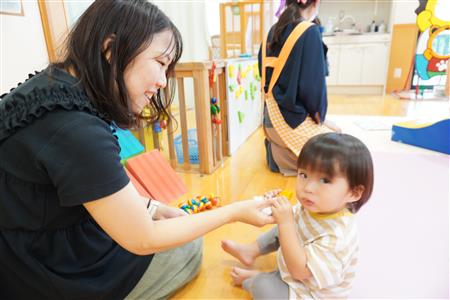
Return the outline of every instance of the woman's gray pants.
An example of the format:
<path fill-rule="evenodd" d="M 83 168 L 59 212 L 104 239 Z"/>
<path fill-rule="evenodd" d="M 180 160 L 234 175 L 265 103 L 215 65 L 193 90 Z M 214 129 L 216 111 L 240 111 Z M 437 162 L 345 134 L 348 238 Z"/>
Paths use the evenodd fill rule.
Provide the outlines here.
<path fill-rule="evenodd" d="M 155 300 L 168 298 L 197 275 L 200 269 L 202 258 L 203 242 L 202 237 L 182 246 L 169 250 L 155 254 L 148 268 L 136 286 L 124 300 L 139 300 L 148 299 Z"/>

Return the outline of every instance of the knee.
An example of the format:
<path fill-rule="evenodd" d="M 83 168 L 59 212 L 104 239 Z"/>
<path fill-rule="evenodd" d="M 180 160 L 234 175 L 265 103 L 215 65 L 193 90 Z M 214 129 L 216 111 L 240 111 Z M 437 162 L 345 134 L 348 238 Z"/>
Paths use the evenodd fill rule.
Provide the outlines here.
<path fill-rule="evenodd" d="M 202 237 L 193 241 L 188 244 L 189 248 L 189 252 L 187 252 L 191 254 L 191 259 L 193 264 L 197 265 L 199 270 L 199 268 L 201 264 L 203 253 L 203 239 Z"/>
<path fill-rule="evenodd" d="M 186 266 L 191 270 L 190 275 L 190 279 L 194 278 L 199 272 L 201 268 L 203 253 L 203 238 L 199 238 L 187 244 L 188 249 L 187 253 L 189 253 L 189 257 L 186 257 Z"/>
<path fill-rule="evenodd" d="M 202 253 L 203 251 L 203 237 L 201 237 L 195 240 L 190 243 L 192 248 L 192 251 L 195 253 Z"/>
<path fill-rule="evenodd" d="M 278 299 L 289 299 L 289 289 L 287 285 L 283 283 L 281 286 L 278 283 L 278 278 L 274 278 L 272 273 L 261 273 L 252 279 L 249 291 L 252 295 L 253 299 L 261 300 Z"/>
<path fill-rule="evenodd" d="M 252 294 L 255 298 L 260 298 L 259 295 L 263 295 L 268 294 L 266 293 L 270 291 L 270 283 L 265 280 L 264 274 L 261 274 L 254 277 L 251 284 L 250 290 Z"/>

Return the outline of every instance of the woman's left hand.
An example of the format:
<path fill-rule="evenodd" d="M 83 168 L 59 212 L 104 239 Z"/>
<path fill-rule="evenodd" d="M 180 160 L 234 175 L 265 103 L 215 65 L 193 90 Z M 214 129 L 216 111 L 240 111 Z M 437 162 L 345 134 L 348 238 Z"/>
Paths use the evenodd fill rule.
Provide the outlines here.
<path fill-rule="evenodd" d="M 159 220 L 173 218 L 178 217 L 185 216 L 188 214 L 182 210 L 181 209 L 168 206 L 161 203 L 158 207 L 153 217 L 154 220 Z"/>
<path fill-rule="evenodd" d="M 335 123 L 329 120 L 325 120 L 323 124 L 324 125 L 333 131 L 338 133 L 342 133 L 342 131 L 340 127 Z"/>

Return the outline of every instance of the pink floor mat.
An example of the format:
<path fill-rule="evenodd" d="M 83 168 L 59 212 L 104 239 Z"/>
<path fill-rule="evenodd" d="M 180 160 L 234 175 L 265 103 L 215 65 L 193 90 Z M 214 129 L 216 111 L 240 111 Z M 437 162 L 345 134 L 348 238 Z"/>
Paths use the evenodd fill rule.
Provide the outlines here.
<path fill-rule="evenodd" d="M 375 188 L 372 197 L 357 215 L 360 238 L 360 260 L 351 298 L 409 298 L 449 298 L 449 155 L 430 153 L 387 153 L 377 152 L 373 154 L 375 169 Z"/>

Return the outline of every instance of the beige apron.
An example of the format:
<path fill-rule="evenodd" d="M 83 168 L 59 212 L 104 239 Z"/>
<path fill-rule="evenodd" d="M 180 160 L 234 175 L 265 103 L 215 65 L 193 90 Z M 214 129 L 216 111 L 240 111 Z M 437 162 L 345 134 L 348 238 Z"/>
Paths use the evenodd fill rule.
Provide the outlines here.
<path fill-rule="evenodd" d="M 272 94 L 272 90 L 279 77 L 284 66 L 295 44 L 300 37 L 313 23 L 307 22 L 300 22 L 294 29 L 289 36 L 281 50 L 278 57 L 266 57 L 266 49 L 267 37 L 262 44 L 262 84 L 265 101 L 270 119 L 276 132 L 279 136 L 287 148 L 297 157 L 306 141 L 313 136 L 323 133 L 332 131 L 328 127 L 318 124 L 309 116 L 297 127 L 293 129 L 286 123 L 281 113 L 278 105 Z M 269 86 L 267 93 L 264 93 L 265 76 L 267 67 L 272 67 L 273 71 Z"/>

